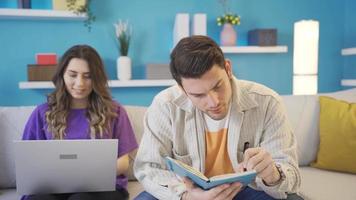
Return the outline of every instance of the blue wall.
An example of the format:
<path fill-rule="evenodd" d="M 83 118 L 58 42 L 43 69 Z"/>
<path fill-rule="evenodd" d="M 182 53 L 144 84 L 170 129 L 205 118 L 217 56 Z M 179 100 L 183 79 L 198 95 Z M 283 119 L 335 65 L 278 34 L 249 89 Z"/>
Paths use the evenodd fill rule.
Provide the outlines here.
<path fill-rule="evenodd" d="M 134 34 L 129 55 L 133 60 L 133 79 L 145 79 L 145 64 L 150 63 L 169 63 L 169 53 L 172 47 L 172 30 L 176 13 L 183 12 L 192 14 L 200 12 L 208 13 L 208 35 L 218 41 L 220 28 L 215 23 L 215 18 L 222 13 L 222 9 L 217 0 L 156 0 L 152 1 L 132 0 L 128 1 L 120 0 L 108 0 L 104 1 L 92 0 L 91 7 L 97 19 L 93 24 L 92 31 L 88 32 L 81 21 L 35 20 L 20 20 L 0 19 L 0 105 L 4 106 L 15 105 L 34 105 L 45 101 L 45 95 L 51 90 L 22 90 L 18 88 L 18 81 L 27 81 L 27 65 L 35 62 L 34 55 L 39 52 L 54 52 L 60 55 L 73 44 L 84 43 L 94 46 L 102 56 L 106 65 L 108 74 L 111 79 L 116 79 L 115 61 L 118 55 L 118 50 L 115 39 L 113 24 L 117 19 L 128 19 L 133 26 Z M 234 65 L 233 71 L 238 78 L 256 81 L 266 85 L 283 94 L 288 94 L 292 93 L 293 43 L 293 23 L 302 19 L 314 19 L 320 21 L 319 80 L 319 92 L 327 92 L 341 89 L 340 82 L 341 78 L 346 75 L 346 67 L 342 67 L 346 61 L 340 54 L 340 50 L 348 43 L 355 46 L 355 37 L 351 38 L 351 34 L 355 32 L 354 18 L 356 14 L 352 13 L 356 4 L 353 0 L 295 0 L 230 0 L 231 10 L 241 15 L 242 24 L 237 27 L 239 44 L 246 44 L 247 31 L 256 28 L 278 28 L 278 45 L 288 45 L 288 53 L 276 54 L 228 54 Z M 149 105 L 154 95 L 164 87 L 156 88 L 113 88 L 112 93 L 115 99 L 125 104 L 138 105 Z"/>

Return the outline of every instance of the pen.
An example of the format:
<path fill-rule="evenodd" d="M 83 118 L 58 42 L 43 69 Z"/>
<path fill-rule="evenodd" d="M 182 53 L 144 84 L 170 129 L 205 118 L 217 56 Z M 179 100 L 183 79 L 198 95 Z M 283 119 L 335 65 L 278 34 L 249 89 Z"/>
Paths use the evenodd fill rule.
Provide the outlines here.
<path fill-rule="evenodd" d="M 244 144 L 243 153 L 245 153 L 245 152 L 249 147 L 249 142 L 245 142 Z M 243 170 L 246 171 L 246 170 L 245 166 Z"/>

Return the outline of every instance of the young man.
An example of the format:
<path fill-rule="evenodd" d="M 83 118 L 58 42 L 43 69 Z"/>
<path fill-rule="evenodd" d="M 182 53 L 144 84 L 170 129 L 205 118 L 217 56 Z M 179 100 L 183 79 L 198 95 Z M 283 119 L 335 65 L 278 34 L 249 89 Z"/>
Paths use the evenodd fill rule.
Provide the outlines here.
<path fill-rule="evenodd" d="M 171 60 L 170 67 L 172 75 L 178 84 L 161 92 L 156 96 L 145 117 L 145 132 L 136 159 L 134 168 L 136 176 L 147 191 L 140 194 L 136 199 L 262 199 L 298 199 L 298 195 L 287 195 L 297 192 L 301 182 L 298 167 L 296 148 L 296 141 L 293 135 L 279 96 L 269 88 L 256 83 L 238 80 L 232 75 L 232 67 L 230 61 L 225 59 L 221 50 L 215 42 L 206 36 L 193 36 L 182 39 L 177 45 L 171 54 Z M 171 172 L 167 170 L 164 159 L 168 155 L 198 169 L 209 177 L 222 174 L 240 172 L 244 169 L 257 171 L 256 181 L 247 187 L 242 187 L 240 183 L 226 184 L 205 191 L 196 186 L 187 178 L 180 180 Z M 243 153 L 244 145 L 248 142 L 250 147 Z"/>

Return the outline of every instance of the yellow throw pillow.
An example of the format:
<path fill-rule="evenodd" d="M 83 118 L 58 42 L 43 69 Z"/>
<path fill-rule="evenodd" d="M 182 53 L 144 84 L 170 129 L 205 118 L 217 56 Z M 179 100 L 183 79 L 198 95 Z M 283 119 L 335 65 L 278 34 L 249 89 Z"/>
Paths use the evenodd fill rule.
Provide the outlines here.
<path fill-rule="evenodd" d="M 313 167 L 344 172 L 356 173 L 356 103 L 349 103 L 345 101 L 335 99 L 330 97 L 321 96 L 319 97 L 320 105 L 320 119 L 319 123 L 320 137 L 320 144 L 316 162 L 312 164 Z"/>

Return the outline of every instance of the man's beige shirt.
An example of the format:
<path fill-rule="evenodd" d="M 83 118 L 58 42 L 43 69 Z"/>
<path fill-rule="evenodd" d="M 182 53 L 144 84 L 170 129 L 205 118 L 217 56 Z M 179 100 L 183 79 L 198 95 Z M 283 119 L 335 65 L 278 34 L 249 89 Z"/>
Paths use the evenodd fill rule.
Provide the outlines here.
<path fill-rule="evenodd" d="M 136 158 L 134 168 L 135 176 L 143 186 L 145 190 L 159 199 L 180 199 L 181 195 L 185 190 L 184 185 L 176 177 L 174 173 L 167 171 L 164 157 L 169 156 L 182 161 L 204 173 L 205 167 L 205 145 L 204 124 L 201 111 L 197 109 L 177 85 L 175 85 L 159 93 L 154 99 L 146 114 L 144 122 L 144 134 Z M 263 191 L 275 198 L 287 198 L 286 193 L 294 193 L 298 191 L 301 182 L 296 151 L 296 141 L 287 118 L 285 110 L 280 97 L 272 90 L 259 84 L 232 78 L 232 102 L 230 122 L 228 128 L 228 153 L 235 171 L 243 158 L 243 144 L 248 141 L 251 147 L 261 147 L 270 153 L 274 161 L 280 164 L 286 176 L 286 180 L 275 186 L 269 187 L 264 184 L 261 179 L 257 178 L 255 183 L 249 186 Z"/>

